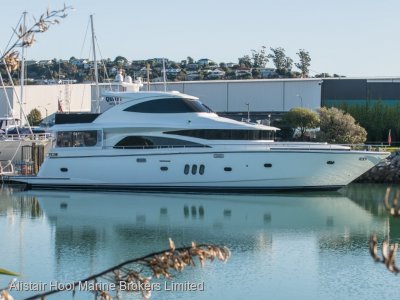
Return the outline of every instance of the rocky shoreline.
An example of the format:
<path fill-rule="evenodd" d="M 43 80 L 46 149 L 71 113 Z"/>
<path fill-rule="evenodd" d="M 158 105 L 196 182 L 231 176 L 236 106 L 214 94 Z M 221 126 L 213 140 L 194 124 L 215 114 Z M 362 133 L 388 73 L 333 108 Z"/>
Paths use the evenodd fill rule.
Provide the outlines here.
<path fill-rule="evenodd" d="M 364 183 L 400 183 L 400 151 L 396 151 L 391 154 L 385 161 L 377 165 L 359 177 L 353 182 Z"/>

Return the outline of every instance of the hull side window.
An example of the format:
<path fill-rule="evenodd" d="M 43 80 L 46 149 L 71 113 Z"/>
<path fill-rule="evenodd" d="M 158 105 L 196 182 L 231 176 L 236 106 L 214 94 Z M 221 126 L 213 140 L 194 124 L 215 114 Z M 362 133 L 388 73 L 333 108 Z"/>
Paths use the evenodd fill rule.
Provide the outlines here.
<path fill-rule="evenodd" d="M 101 132 L 94 130 L 86 130 L 82 131 L 61 131 L 57 132 L 56 145 L 58 147 L 90 147 L 99 146 L 101 143 Z"/>

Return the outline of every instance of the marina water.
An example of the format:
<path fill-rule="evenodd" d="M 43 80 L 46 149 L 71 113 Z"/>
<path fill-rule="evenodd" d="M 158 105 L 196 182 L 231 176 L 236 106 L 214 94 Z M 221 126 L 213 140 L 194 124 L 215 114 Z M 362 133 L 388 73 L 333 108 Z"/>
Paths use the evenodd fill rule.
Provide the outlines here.
<path fill-rule="evenodd" d="M 10 292 L 15 299 L 22 299 L 59 285 L 68 287 L 68 283 L 84 278 L 127 260 L 169 248 L 168 238 L 172 238 L 177 246 L 189 245 L 192 241 L 229 246 L 232 253 L 228 263 L 207 262 L 205 267 L 189 267 L 174 276 L 172 280 L 152 279 L 157 288 L 152 293 L 152 299 L 375 299 L 394 299 L 398 296 L 400 279 L 387 271 L 383 265 L 374 263 L 369 255 L 368 242 L 371 233 L 376 233 L 380 242 L 387 235 L 391 242 L 398 242 L 400 237 L 400 220 L 389 216 L 382 205 L 387 185 L 369 185 L 353 184 L 338 192 L 255 195 L 236 195 L 121 193 L 22 191 L 20 186 L 2 186 L 0 198 L 0 267 L 20 273 L 17 283 L 36 284 L 36 292 L 33 286 Z M 194 284 L 197 290 L 174 290 L 174 283 Z M 72 293 L 67 291 L 45 299 L 72 299 Z M 86 291 L 77 291 L 75 299 L 92 299 L 93 295 Z M 6 286 L 12 277 L 0 275 L 0 287 Z M 126 298 L 141 299 L 141 294 L 137 293 Z"/>

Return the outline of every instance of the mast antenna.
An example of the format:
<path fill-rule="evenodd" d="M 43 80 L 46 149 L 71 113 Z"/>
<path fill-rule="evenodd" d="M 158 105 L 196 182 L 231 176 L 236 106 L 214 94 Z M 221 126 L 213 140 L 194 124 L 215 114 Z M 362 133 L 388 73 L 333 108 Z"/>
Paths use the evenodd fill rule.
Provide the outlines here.
<path fill-rule="evenodd" d="M 98 77 L 98 72 L 96 55 L 95 40 L 95 35 L 93 21 L 93 15 L 90 15 L 91 24 L 92 40 L 93 55 L 94 61 L 95 82 L 96 86 L 95 92 L 96 108 L 96 112 L 99 113 L 100 113 L 100 95 Z"/>

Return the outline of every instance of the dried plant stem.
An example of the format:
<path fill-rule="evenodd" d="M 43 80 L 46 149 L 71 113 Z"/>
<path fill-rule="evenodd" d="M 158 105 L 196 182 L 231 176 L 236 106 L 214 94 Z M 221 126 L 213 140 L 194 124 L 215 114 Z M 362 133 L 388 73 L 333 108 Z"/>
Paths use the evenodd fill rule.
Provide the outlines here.
<path fill-rule="evenodd" d="M 114 281 L 118 285 L 121 281 L 130 282 L 149 282 L 150 278 L 143 277 L 141 274 L 142 270 L 138 271 L 127 266 L 131 264 L 141 265 L 150 269 L 157 278 L 163 276 L 170 279 L 170 272 L 173 270 L 178 272 L 183 270 L 186 265 L 195 265 L 193 258 L 197 256 L 203 267 L 205 259 L 212 261 L 216 258 L 224 262 L 228 260 L 230 253 L 229 248 L 205 244 L 197 245 L 194 243 L 188 247 L 175 248 L 175 246 L 170 238 L 170 249 L 153 253 L 137 258 L 126 261 L 87 278 L 71 283 L 71 286 L 75 287 L 86 282 L 96 282 L 99 277 L 109 281 Z M 50 291 L 32 296 L 25 300 L 42 299 L 45 297 L 63 291 L 58 289 L 55 289 Z M 97 292 L 101 293 L 105 299 L 112 299 L 107 292 L 98 290 Z M 147 299 L 151 296 L 142 290 L 143 297 Z"/>

